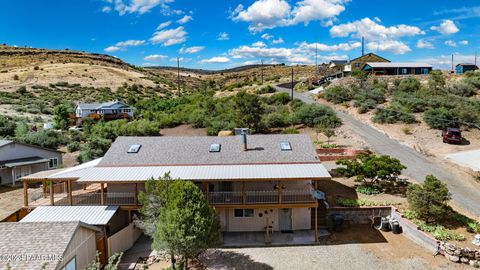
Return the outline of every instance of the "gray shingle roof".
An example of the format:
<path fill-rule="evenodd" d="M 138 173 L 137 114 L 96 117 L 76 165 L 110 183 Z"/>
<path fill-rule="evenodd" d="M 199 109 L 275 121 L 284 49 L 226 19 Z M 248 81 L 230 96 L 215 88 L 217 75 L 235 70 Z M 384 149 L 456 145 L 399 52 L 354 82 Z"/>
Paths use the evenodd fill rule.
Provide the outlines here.
<path fill-rule="evenodd" d="M 80 109 L 85 110 L 94 110 L 98 109 L 115 108 L 123 108 L 130 107 L 130 106 L 122 102 L 114 100 L 114 101 L 107 102 L 101 103 L 78 103 L 77 105 Z"/>
<path fill-rule="evenodd" d="M 218 137 L 197 136 L 195 137 L 118 137 L 107 152 L 98 165 L 99 166 L 120 166 L 163 165 L 210 165 L 219 164 L 223 165 L 228 164 L 266 164 L 303 163 L 319 162 L 313 144 L 307 135 L 300 134 L 298 135 L 248 135 L 248 151 L 243 151 L 243 141 L 242 136 Z M 292 147 L 292 151 L 281 151 L 280 143 L 284 141 L 289 141 Z M 130 146 L 138 143 L 142 146 L 137 154 L 127 153 Z M 211 144 L 221 144 L 221 151 L 212 153 L 209 150 Z"/>
<path fill-rule="evenodd" d="M 49 260 L 48 256 L 58 258 L 62 256 L 66 250 L 72 238 L 77 230 L 80 226 L 87 226 L 78 221 L 76 222 L 66 222 L 24 223 L 12 222 L 0 223 L 0 254 L 4 256 L 12 255 L 17 257 L 13 260 L 9 262 L 4 260 L 0 260 L 0 269 L 5 269 L 8 262 L 12 270 L 23 269 L 40 269 L 44 263 L 48 262 L 45 269 L 55 269 L 59 262 L 58 260 Z M 29 260 L 27 256 L 43 256 L 43 258 L 39 257 Z"/>
<path fill-rule="evenodd" d="M 14 141 L 8 140 L 0 140 L 0 147 L 6 146 L 7 145 L 13 142 Z"/>

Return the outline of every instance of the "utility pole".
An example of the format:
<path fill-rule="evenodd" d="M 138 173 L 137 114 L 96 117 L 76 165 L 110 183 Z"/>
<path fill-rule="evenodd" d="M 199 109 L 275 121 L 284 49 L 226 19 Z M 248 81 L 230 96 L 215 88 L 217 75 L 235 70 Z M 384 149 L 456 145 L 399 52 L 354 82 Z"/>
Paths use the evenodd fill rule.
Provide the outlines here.
<path fill-rule="evenodd" d="M 452 53 L 451 64 L 451 72 L 454 73 L 454 56 Z"/>
<path fill-rule="evenodd" d="M 362 36 L 362 56 L 364 56 L 364 36 Z"/>
<path fill-rule="evenodd" d="M 261 85 L 263 85 L 264 81 L 264 74 L 263 63 L 263 59 L 261 59 Z"/>
<path fill-rule="evenodd" d="M 318 74 L 318 70 L 319 72 L 318 65 L 318 36 L 316 32 L 315 39 L 315 65 L 317 76 Z"/>
<path fill-rule="evenodd" d="M 475 61 L 474 62 L 476 67 L 477 65 L 477 51 L 475 51 Z"/>
<path fill-rule="evenodd" d="M 291 74 L 291 100 L 293 101 L 294 85 L 294 68 L 292 65 Z"/>
<path fill-rule="evenodd" d="M 178 56 L 177 58 L 177 83 L 178 91 L 180 91 L 180 61 Z"/>

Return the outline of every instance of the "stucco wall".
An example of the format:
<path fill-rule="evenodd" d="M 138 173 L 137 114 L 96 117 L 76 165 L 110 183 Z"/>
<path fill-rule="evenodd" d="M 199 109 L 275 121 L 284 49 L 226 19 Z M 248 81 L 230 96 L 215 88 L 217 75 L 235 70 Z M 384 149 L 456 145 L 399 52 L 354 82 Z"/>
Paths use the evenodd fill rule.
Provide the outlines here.
<path fill-rule="evenodd" d="M 77 269 L 83 269 L 90 263 L 96 259 L 96 246 L 95 231 L 81 227 L 80 227 L 75 234 L 72 239 L 64 254 L 63 260 L 57 267 L 59 270 L 73 258 L 76 257 L 76 263 Z"/>

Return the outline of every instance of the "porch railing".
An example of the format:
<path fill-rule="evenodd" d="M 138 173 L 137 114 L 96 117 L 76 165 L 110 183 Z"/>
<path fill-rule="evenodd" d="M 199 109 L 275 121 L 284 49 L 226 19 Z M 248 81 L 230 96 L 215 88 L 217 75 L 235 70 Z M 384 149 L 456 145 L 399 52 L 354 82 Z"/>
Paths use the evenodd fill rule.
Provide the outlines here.
<path fill-rule="evenodd" d="M 206 195 L 208 199 L 208 203 L 214 205 L 223 205 L 246 204 L 268 204 L 291 203 L 305 203 L 314 202 L 315 200 L 312 196 L 310 190 L 286 190 L 278 191 L 272 190 L 274 191 L 255 191 L 235 192 L 210 192 Z"/>
<path fill-rule="evenodd" d="M 104 193 L 103 205 L 136 205 L 137 201 L 135 197 L 135 193 L 109 193 Z M 77 194 L 72 195 L 72 205 L 102 205 L 102 194 L 99 192 L 91 192 L 87 193 L 83 193 Z M 70 205 L 69 197 L 67 193 L 54 194 L 54 205 Z M 34 206 L 47 205 L 51 205 L 51 200 L 49 196 L 35 196 L 35 200 L 31 201 L 30 205 Z"/>

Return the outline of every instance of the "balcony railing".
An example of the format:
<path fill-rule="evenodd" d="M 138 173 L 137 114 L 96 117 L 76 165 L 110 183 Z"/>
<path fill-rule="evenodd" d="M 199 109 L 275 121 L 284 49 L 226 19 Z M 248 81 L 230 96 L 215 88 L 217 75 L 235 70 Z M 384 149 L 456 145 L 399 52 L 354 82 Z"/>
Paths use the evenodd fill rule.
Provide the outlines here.
<path fill-rule="evenodd" d="M 84 193 L 72 195 L 72 205 L 136 205 L 137 201 L 135 197 L 135 193 L 104 193 L 104 198 L 102 201 L 102 194 L 98 192 L 90 192 L 88 193 Z M 51 205 L 51 198 L 48 196 L 35 196 L 35 198 L 31 197 L 31 201 L 28 205 L 34 206 L 47 205 Z M 70 205 L 70 201 L 67 193 L 54 194 L 54 205 Z"/>
<path fill-rule="evenodd" d="M 250 204 L 277 204 L 284 203 L 288 204 L 299 203 L 308 203 L 315 202 L 315 200 L 312 196 L 310 190 L 286 190 L 278 191 L 272 190 L 274 191 L 255 191 L 235 192 L 210 192 L 206 195 L 208 199 L 208 203 L 214 205 L 227 205 Z"/>

